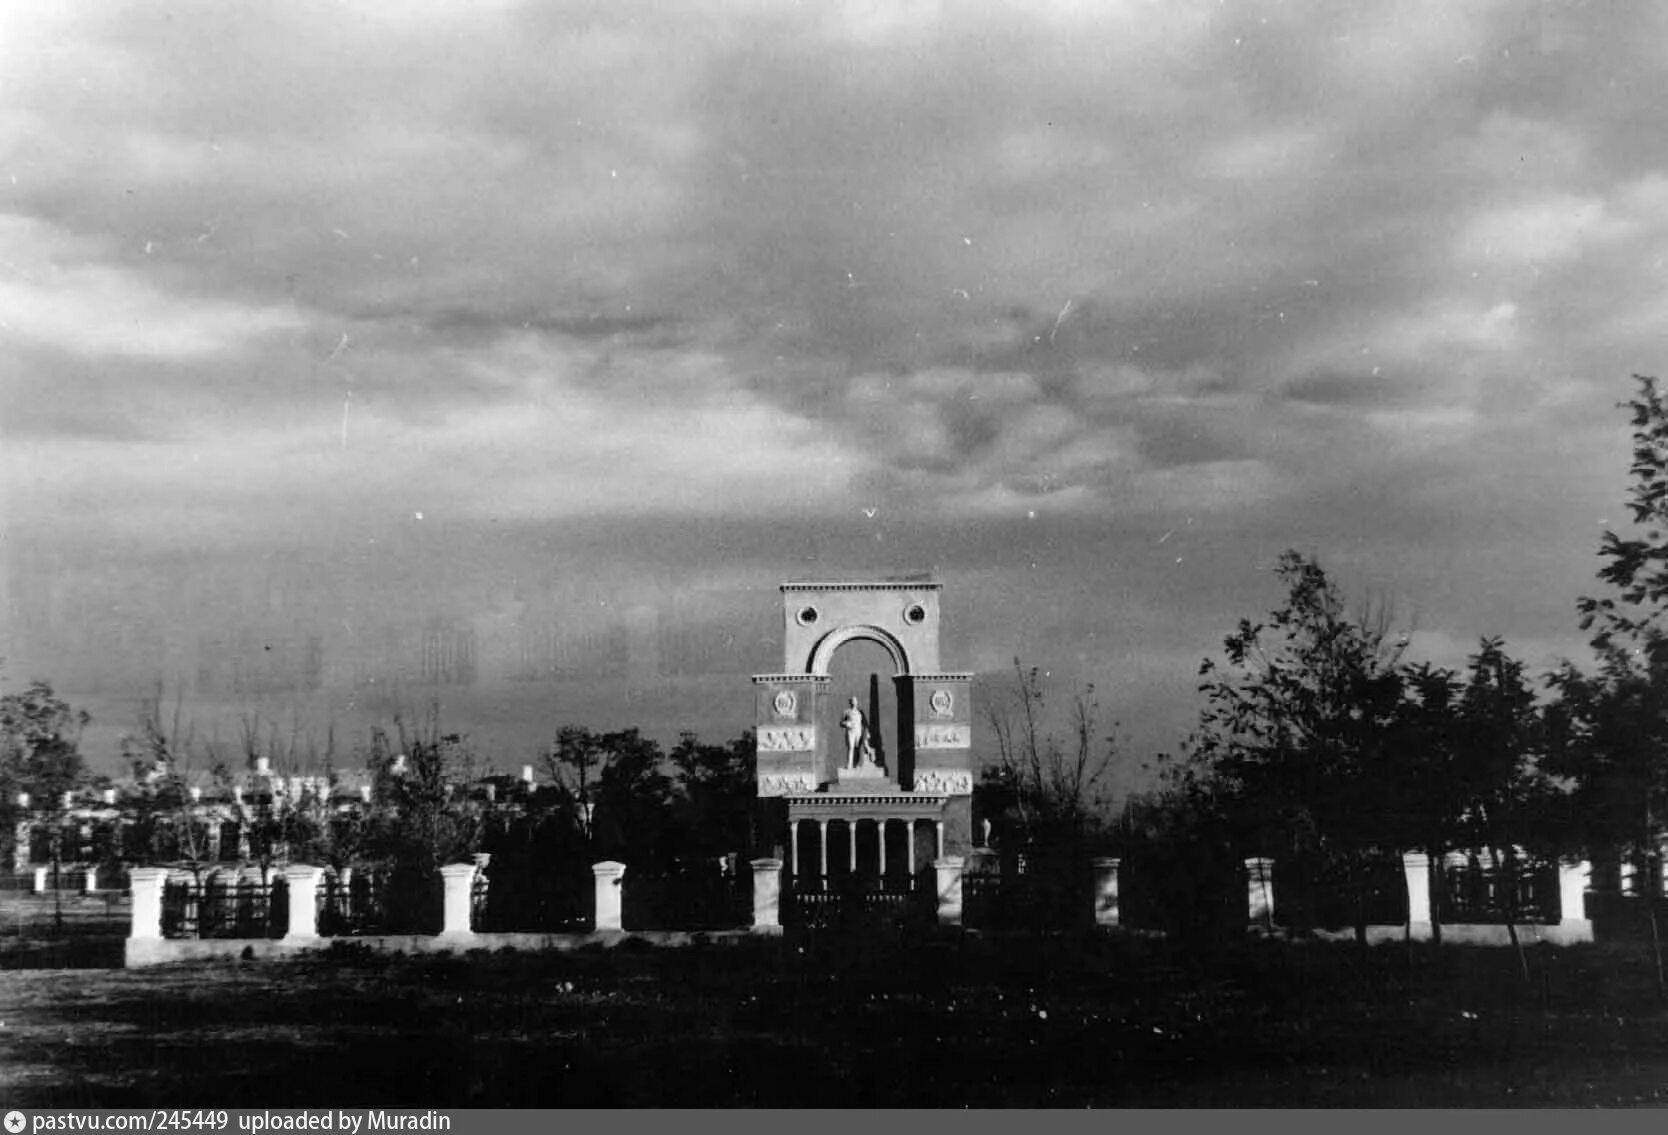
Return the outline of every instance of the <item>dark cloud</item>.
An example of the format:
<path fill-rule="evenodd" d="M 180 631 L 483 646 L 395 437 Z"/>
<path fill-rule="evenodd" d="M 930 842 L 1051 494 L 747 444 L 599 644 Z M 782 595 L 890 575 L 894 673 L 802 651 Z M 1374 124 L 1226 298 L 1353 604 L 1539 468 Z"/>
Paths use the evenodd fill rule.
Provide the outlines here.
<path fill-rule="evenodd" d="M 664 705 L 632 684 L 647 608 L 683 649 L 744 669 L 780 577 L 935 569 L 965 605 L 956 648 L 980 669 L 1046 654 L 1144 709 L 1138 733 L 1158 746 L 1186 725 L 1190 666 L 1238 616 L 1271 602 L 1266 569 L 1288 544 L 1323 554 L 1356 584 L 1411 597 L 1431 650 L 1458 653 L 1482 629 L 1562 649 L 1566 601 L 1588 584 L 1596 531 L 1625 477 L 1625 431 L 1614 408 L 1632 371 L 1661 370 L 1668 154 L 1661 130 L 1663 14 L 1612 5 L 1039 4 L 1019 8 L 847 3 L 748 13 L 732 6 L 463 4 L 297 4 L 247 11 L 207 2 L 103 12 L 26 3 L 0 56 L 12 96 L 0 116 L 0 351 L 9 538 L 20 660 L 105 692 L 223 662 L 243 634 L 275 636 L 297 667 L 316 637 L 329 658 L 313 709 L 369 704 L 365 678 L 434 627 L 466 626 L 500 652 L 456 703 L 513 739 L 544 730 L 518 626 L 610 661 L 571 697 L 662 729 L 728 702 L 718 683 L 676 674 Z"/>

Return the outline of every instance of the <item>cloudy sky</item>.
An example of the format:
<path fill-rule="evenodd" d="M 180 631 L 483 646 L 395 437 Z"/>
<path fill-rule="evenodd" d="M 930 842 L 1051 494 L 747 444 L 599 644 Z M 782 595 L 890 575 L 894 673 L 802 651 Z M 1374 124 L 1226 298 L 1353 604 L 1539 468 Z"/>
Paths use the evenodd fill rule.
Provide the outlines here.
<path fill-rule="evenodd" d="M 1058 691 L 1092 680 L 1134 760 L 1177 745 L 1196 717 L 1196 666 L 1235 624 L 1279 600 L 1269 569 L 1284 547 L 1314 553 L 1354 593 L 1392 601 L 1420 656 L 1456 664 L 1485 632 L 1537 665 L 1581 651 L 1573 603 L 1592 583 L 1601 528 L 1622 522 L 1629 374 L 1662 372 L 1668 317 L 1668 9 L 1619 3 L 922 2 L 517 3 L 512 0 L 175 0 L 103 5 L 13 0 L 0 15 L 0 366 L 7 687 L 41 675 L 97 717 L 87 746 L 102 765 L 158 683 L 207 737 L 250 714 L 317 736 L 440 702 L 444 719 L 516 768 L 564 721 L 724 739 L 751 725 L 750 673 L 777 669 L 780 581 L 929 572 L 944 583 L 946 666 L 999 675 L 1016 654 L 1049 670 Z"/>

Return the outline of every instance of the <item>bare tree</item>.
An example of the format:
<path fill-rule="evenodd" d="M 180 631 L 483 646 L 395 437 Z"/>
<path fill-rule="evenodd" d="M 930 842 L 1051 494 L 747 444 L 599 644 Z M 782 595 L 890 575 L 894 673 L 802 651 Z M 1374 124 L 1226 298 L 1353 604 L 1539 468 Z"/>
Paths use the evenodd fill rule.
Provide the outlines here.
<path fill-rule="evenodd" d="M 1103 817 L 1116 748 L 1113 738 L 1100 735 L 1100 709 L 1092 683 L 1072 692 L 1068 712 L 1069 733 L 1063 738 L 1049 727 L 1045 675 L 1037 666 L 1027 667 L 1015 657 L 1013 688 L 990 697 L 986 713 L 995 743 L 995 764 L 986 770 L 987 782 L 1013 811 L 1023 845 L 1077 847 Z"/>

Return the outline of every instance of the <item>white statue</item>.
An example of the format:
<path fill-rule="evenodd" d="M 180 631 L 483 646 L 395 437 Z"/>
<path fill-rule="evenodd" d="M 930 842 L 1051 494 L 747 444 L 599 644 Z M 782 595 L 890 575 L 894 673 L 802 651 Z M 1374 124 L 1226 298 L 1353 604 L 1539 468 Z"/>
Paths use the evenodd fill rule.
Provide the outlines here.
<path fill-rule="evenodd" d="M 874 766 L 875 755 L 868 733 L 866 719 L 860 708 L 856 697 L 851 697 L 840 721 L 846 737 L 847 751 L 847 769 L 857 769 L 860 763 L 865 767 Z"/>

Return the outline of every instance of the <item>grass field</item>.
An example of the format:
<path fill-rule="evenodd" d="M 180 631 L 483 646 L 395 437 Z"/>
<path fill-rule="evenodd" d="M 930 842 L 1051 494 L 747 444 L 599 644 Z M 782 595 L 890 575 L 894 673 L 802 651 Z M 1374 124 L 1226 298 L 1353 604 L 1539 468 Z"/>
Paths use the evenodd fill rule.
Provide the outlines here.
<path fill-rule="evenodd" d="M 632 946 L 570 954 L 374 957 L 352 951 L 293 963 L 228 963 L 137 970 L 19 969 L 0 970 L 0 1103 L 9 1106 L 1006 1106 L 1638 1106 L 1668 1101 L 1668 1025 L 1645 951 L 1618 947 L 1536 948 L 1527 987 L 1509 950 L 1249 943 L 1203 952 L 1143 939 L 888 937 L 863 941 L 805 938 L 657 950 Z M 66 946 L 14 941 L 0 963 L 99 964 L 120 940 L 83 937 Z"/>

